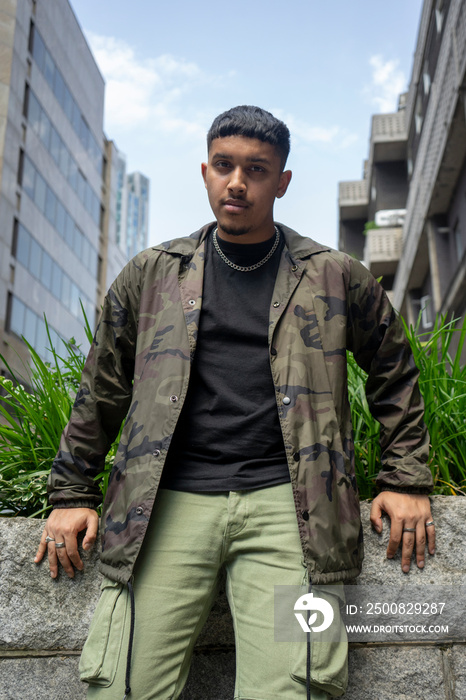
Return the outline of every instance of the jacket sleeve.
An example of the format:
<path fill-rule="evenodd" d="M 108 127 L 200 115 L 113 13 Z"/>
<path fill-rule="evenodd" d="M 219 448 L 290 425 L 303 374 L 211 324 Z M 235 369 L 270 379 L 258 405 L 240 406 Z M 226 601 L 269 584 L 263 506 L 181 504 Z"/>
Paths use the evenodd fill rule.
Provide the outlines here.
<path fill-rule="evenodd" d="M 427 464 L 429 453 L 429 436 L 423 420 L 424 406 L 418 383 L 419 372 L 415 364 L 409 343 L 402 326 L 382 287 L 359 262 L 351 259 L 348 298 L 348 347 L 353 353 L 356 361 L 367 373 L 366 394 L 371 413 L 380 423 L 380 440 L 382 456 L 382 464 L 376 483 L 380 489 L 412 493 L 431 493 L 433 486 L 432 475 Z"/>
<path fill-rule="evenodd" d="M 104 470 L 105 458 L 117 434 L 131 403 L 137 328 L 138 281 L 135 277 L 136 266 L 134 259 L 122 271 L 109 290 L 105 299 L 101 316 L 83 371 L 80 384 L 69 421 L 62 434 L 58 453 L 53 463 L 48 482 L 49 501 L 55 507 L 95 507 L 103 500 L 95 477 Z"/>

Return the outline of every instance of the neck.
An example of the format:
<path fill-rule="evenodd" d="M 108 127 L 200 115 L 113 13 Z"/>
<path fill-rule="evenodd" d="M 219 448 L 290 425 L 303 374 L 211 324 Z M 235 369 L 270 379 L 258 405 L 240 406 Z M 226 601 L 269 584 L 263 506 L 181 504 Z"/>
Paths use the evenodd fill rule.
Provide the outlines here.
<path fill-rule="evenodd" d="M 218 224 L 217 233 L 218 237 L 227 242 L 241 244 L 249 244 L 260 243 L 268 240 L 275 235 L 275 229 L 273 221 L 269 226 L 265 226 L 259 230 L 229 233 L 223 229 Z"/>

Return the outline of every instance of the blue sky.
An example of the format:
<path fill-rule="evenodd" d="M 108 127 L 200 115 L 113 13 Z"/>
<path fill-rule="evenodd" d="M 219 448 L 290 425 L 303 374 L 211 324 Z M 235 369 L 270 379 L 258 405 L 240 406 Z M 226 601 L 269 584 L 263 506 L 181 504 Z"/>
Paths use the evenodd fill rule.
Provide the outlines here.
<path fill-rule="evenodd" d="M 292 149 L 287 166 L 293 171 L 293 179 L 285 197 L 276 203 L 274 218 L 330 246 L 337 247 L 337 182 L 361 178 L 363 160 L 367 157 L 371 114 L 396 110 L 398 94 L 408 89 L 422 4 L 421 0 L 357 0 L 351 3 L 346 0 L 288 0 L 287 4 L 273 0 L 238 0 L 234 3 L 179 0 L 163 3 L 152 0 L 70 0 L 106 81 L 105 132 L 127 156 L 128 171 L 139 170 L 151 179 L 149 244 L 190 233 L 212 219 L 200 172 L 200 162 L 206 158 L 205 135 L 215 115 L 237 104 L 256 104 L 273 112 L 289 125 L 292 137 Z"/>

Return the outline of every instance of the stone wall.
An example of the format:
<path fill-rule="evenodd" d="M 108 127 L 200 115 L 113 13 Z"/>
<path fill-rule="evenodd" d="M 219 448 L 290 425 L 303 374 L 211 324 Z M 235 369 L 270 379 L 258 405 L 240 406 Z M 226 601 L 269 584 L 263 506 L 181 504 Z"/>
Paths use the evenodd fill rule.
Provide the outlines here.
<path fill-rule="evenodd" d="M 80 700 L 85 698 L 85 688 L 76 677 L 79 655 L 98 596 L 100 575 L 96 571 L 97 552 L 84 554 L 85 571 L 71 580 L 62 574 L 56 582 L 50 578 L 46 564 L 34 565 L 33 558 L 44 522 L 38 520 L 0 518 L 0 700 Z M 371 643 L 350 645 L 350 684 L 344 700 L 466 700 L 466 621 L 462 631 L 447 642 Z M 389 521 L 384 519 L 384 532 L 380 536 L 372 531 L 369 521 L 369 503 L 362 504 L 366 554 L 363 574 L 358 578 L 358 584 L 374 584 L 415 586 L 433 584 L 457 587 L 466 584 L 466 549 L 464 539 L 464 525 L 466 518 L 466 498 L 435 496 L 431 501 L 437 532 L 437 550 L 434 557 L 427 557 L 425 569 L 419 571 L 415 565 L 407 576 L 401 572 L 399 557 L 386 561 L 385 554 L 389 531 Z M 182 700 L 232 700 L 234 684 L 234 639 L 226 597 L 220 596 L 198 641 L 188 683 Z"/>

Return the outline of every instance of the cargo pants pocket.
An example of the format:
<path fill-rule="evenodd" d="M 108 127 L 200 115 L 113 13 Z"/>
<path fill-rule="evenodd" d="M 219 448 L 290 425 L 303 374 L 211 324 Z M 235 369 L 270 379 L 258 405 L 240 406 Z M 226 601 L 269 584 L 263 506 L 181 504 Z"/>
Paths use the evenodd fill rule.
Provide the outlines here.
<path fill-rule="evenodd" d="M 118 665 L 126 619 L 128 602 L 127 589 L 123 584 L 105 579 L 101 587 L 101 595 L 91 622 L 88 636 L 83 649 L 79 665 L 80 680 L 93 685 L 106 687 L 112 685 Z"/>
<path fill-rule="evenodd" d="M 346 629 L 340 615 L 340 606 L 345 603 L 343 583 L 330 585 L 313 587 L 314 596 L 325 599 L 331 606 L 333 611 L 333 621 L 329 628 L 320 632 L 313 632 L 311 626 L 310 641 L 311 650 L 310 657 L 310 686 L 333 697 L 339 697 L 345 693 L 348 682 L 348 647 Z M 306 685 L 307 665 L 307 639 L 308 635 L 303 633 L 303 641 L 290 643 L 290 674 L 293 679 Z"/>

